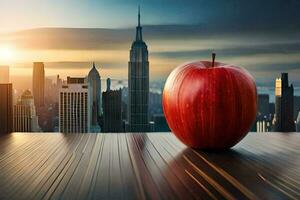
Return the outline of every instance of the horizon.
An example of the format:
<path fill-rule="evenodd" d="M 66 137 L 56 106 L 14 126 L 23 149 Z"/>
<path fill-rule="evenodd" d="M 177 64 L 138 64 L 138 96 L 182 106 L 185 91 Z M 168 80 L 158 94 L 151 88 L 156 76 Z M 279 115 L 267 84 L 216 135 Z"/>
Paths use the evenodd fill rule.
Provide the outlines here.
<path fill-rule="evenodd" d="M 32 75 L 32 62 L 38 61 L 45 62 L 46 76 L 53 76 L 59 74 L 63 77 L 69 76 L 83 76 L 87 74 L 91 62 L 95 61 L 99 67 L 101 76 L 117 79 L 124 79 L 127 75 L 127 68 L 129 57 L 129 50 L 135 34 L 135 27 L 137 23 L 137 5 L 141 4 L 141 23 L 143 27 L 143 34 L 149 50 L 150 72 L 150 81 L 164 81 L 172 70 L 177 66 L 190 60 L 210 60 L 212 51 L 217 53 L 217 61 L 242 67 L 248 70 L 258 83 L 270 84 L 283 72 L 289 73 L 291 82 L 297 82 L 300 78 L 300 15 L 296 8 L 300 3 L 294 0 L 285 3 L 280 0 L 269 2 L 254 1 L 250 3 L 244 2 L 229 2 L 225 3 L 219 0 L 209 2 L 192 0 L 187 3 L 167 0 L 157 1 L 155 5 L 148 2 L 122 1 L 118 0 L 101 2 L 95 1 L 85 2 L 64 0 L 63 2 L 57 0 L 40 2 L 35 0 L 17 3 L 13 0 L 0 2 L 0 17 L 4 19 L 9 15 L 11 20 L 1 20 L 0 25 L 0 65 L 9 65 L 13 76 L 22 75 Z M 8 12 L 13 9 L 17 14 L 11 16 Z M 52 11 L 57 13 L 53 16 Z"/>
<path fill-rule="evenodd" d="M 298 44 L 290 44 L 290 41 L 286 44 L 274 44 L 258 45 L 254 48 L 245 44 L 240 47 L 232 47 L 226 43 L 224 47 L 219 47 L 218 44 L 213 44 L 214 39 L 202 40 L 197 38 L 187 42 L 193 45 L 191 48 L 182 47 L 182 39 L 175 38 L 174 43 L 168 39 L 161 41 L 157 38 L 153 37 L 148 40 L 147 25 L 144 28 L 144 34 L 150 50 L 150 76 L 151 80 L 165 80 L 172 69 L 188 60 L 206 60 L 210 59 L 210 52 L 214 51 L 217 52 L 217 60 L 223 61 L 243 67 L 249 70 L 250 72 L 258 82 L 272 82 L 282 72 L 297 72 L 291 73 L 291 81 L 293 82 L 299 79 L 299 69 Z M 76 47 L 47 47 L 43 49 L 48 44 L 43 44 L 43 37 L 39 43 L 42 47 L 32 45 L 30 48 L 26 47 L 30 41 L 19 39 L 19 45 L 25 45 L 12 53 L 11 57 L 18 57 L 17 62 L 11 58 L 5 61 L 4 57 L 0 65 L 9 65 L 11 70 L 11 75 L 18 75 L 18 72 L 23 75 L 31 75 L 32 62 L 39 61 L 44 62 L 48 70 L 47 75 L 52 76 L 59 74 L 64 77 L 64 70 L 74 68 L 73 76 L 84 75 L 90 67 L 90 63 L 94 61 L 99 65 L 104 76 L 108 76 L 119 79 L 125 78 L 127 75 L 128 50 L 130 46 L 130 40 L 134 35 L 134 29 L 127 29 L 126 33 L 127 37 L 119 47 L 115 47 L 116 40 L 109 44 L 105 44 L 104 47 L 86 47 L 83 49 Z M 37 29 L 31 29 L 30 32 L 49 30 L 57 30 L 65 31 L 65 28 L 39 28 Z M 205 42 L 212 46 L 217 46 L 213 49 L 209 50 L 203 46 L 197 47 L 197 43 L 202 43 Z M 102 28 L 90 29 L 75 28 L 75 30 L 103 30 Z M 68 42 L 76 41 L 77 32 L 72 32 L 71 35 L 76 36 Z M 274 45 L 280 48 L 277 53 L 273 48 Z M 236 55 L 234 57 L 227 55 L 231 52 Z M 55 38 L 55 33 L 53 33 L 54 40 L 60 40 L 60 38 Z M 117 54 L 117 61 L 112 61 Z M 253 60 L 257 60 L 258 64 L 254 64 Z M 166 43 L 165 47 L 159 42 Z M 266 53 L 260 52 L 265 48 Z M 221 39 L 220 43 L 227 39 Z M 72 27 L 67 30 L 74 30 Z M 158 30 L 151 30 L 152 33 Z M 237 63 L 244 63 L 244 66 Z M 283 58 L 278 58 L 281 54 Z M 90 33 L 84 33 L 89 36 Z M 261 53 L 254 53 L 256 51 Z M 273 56 L 275 60 L 272 61 Z"/>

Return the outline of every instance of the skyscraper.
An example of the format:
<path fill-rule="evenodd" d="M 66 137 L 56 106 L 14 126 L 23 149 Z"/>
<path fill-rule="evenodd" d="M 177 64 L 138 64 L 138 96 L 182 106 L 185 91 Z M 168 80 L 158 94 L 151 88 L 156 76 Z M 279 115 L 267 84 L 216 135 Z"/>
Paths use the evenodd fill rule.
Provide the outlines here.
<path fill-rule="evenodd" d="M 275 84 L 275 111 L 274 130 L 277 131 L 286 132 L 290 132 L 295 131 L 295 125 L 293 115 L 294 110 L 293 109 L 294 104 L 293 101 L 294 92 L 293 85 L 289 85 L 288 77 L 288 73 L 281 73 L 281 78 L 277 78 Z"/>
<path fill-rule="evenodd" d="M 296 122 L 297 128 L 297 132 L 300 132 L 300 111 L 299 111 Z"/>
<path fill-rule="evenodd" d="M 258 116 L 268 116 L 270 114 L 269 107 L 269 95 L 267 94 L 258 94 Z"/>
<path fill-rule="evenodd" d="M 38 109 L 44 106 L 44 101 L 45 101 L 44 97 L 45 83 L 45 76 L 44 67 L 44 63 L 40 62 L 34 62 L 33 65 L 33 77 L 32 88 L 34 100 L 35 106 Z"/>
<path fill-rule="evenodd" d="M 14 106 L 14 115 L 13 126 L 14 132 L 36 132 L 40 131 L 40 129 L 38 125 L 38 117 L 36 116 L 36 112 L 33 97 L 30 91 L 26 90 L 22 95 L 20 101 L 15 105 Z"/>
<path fill-rule="evenodd" d="M 99 73 L 96 68 L 95 63 L 93 63 L 93 66 L 88 75 L 87 79 L 89 91 L 89 109 L 91 110 L 90 114 L 91 121 L 90 119 L 91 125 L 90 124 L 91 129 L 90 132 L 100 132 L 101 130 L 100 126 L 99 125 L 99 120 L 102 113 L 102 107 L 101 102 L 102 104 L 101 91 L 101 79 Z"/>
<path fill-rule="evenodd" d="M 299 112 L 300 110 L 300 96 L 294 96 L 294 120 L 296 120 Z"/>
<path fill-rule="evenodd" d="M 108 77 L 107 82 L 107 89 L 103 94 L 102 96 L 103 100 L 103 132 L 123 132 L 122 119 L 122 91 L 120 90 L 110 90 L 110 80 Z"/>
<path fill-rule="evenodd" d="M 253 124 L 252 131 L 259 132 L 267 132 L 271 131 L 272 127 L 272 121 L 273 117 L 271 113 L 270 112 L 270 108 L 269 95 L 267 94 L 258 94 L 258 107 L 256 119 L 255 123 Z"/>
<path fill-rule="evenodd" d="M 129 96 L 128 107 L 128 131 L 133 132 L 145 132 L 149 131 L 149 115 L 148 111 L 149 107 L 149 70 L 148 53 L 147 46 L 142 37 L 142 28 L 140 24 L 140 10 L 139 8 L 138 17 L 138 25 L 136 28 L 136 36 L 135 40 L 132 44 L 130 52 L 130 56 L 128 72 L 128 81 L 129 91 L 128 98 Z"/>
<path fill-rule="evenodd" d="M 0 66 L 0 83 L 9 83 L 9 66 Z"/>
<path fill-rule="evenodd" d="M 59 131 L 65 133 L 86 133 L 90 131 L 90 126 L 89 115 L 90 111 L 88 105 L 88 86 L 85 84 L 80 84 L 77 83 L 73 84 L 62 85 L 60 90 L 59 101 Z"/>
<path fill-rule="evenodd" d="M 12 89 L 12 85 L 11 83 L 1 84 L 0 82 L 0 134 L 2 134 L 9 133 L 13 131 L 13 100 Z"/>

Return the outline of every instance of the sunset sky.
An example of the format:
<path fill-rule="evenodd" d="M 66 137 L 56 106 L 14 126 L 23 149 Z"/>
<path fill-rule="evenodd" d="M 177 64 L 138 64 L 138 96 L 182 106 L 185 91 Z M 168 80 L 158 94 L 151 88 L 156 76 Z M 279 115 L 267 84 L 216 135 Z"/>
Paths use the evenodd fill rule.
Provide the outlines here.
<path fill-rule="evenodd" d="M 150 80 L 164 80 L 177 65 L 190 60 L 205 60 L 210 59 L 212 50 L 216 52 L 218 61 L 237 65 L 247 68 L 259 82 L 272 82 L 279 73 L 285 71 L 290 73 L 291 80 L 296 81 L 300 79 L 300 0 L 256 0 L 248 1 L 230 0 L 226 1 L 220 0 L 205 1 L 201 0 L 158 0 L 146 1 L 124 0 L 85 0 L 0 0 L 0 65 L 7 64 L 11 66 L 11 76 L 32 75 L 32 61 L 45 61 L 46 75 L 51 76 L 58 74 L 64 77 L 68 75 L 78 76 L 87 74 L 93 60 L 100 66 L 100 72 L 103 78 L 107 77 L 125 79 L 127 78 L 128 56 L 131 43 L 135 35 L 135 28 L 137 21 L 137 5 L 141 5 L 144 38 L 148 46 L 150 54 Z"/>

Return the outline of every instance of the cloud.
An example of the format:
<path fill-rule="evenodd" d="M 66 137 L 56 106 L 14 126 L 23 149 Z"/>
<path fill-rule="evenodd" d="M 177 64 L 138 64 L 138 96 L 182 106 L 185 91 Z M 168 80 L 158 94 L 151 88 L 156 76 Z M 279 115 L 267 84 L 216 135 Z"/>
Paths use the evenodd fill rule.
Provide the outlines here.
<path fill-rule="evenodd" d="M 41 28 L 2 34 L 1 35 L 0 43 L 10 43 L 15 44 L 17 48 L 36 49 L 49 49 L 96 50 L 123 50 L 128 49 L 135 35 L 135 28 L 113 29 L 91 28 Z M 254 42 L 259 43 L 274 41 L 281 41 L 286 42 L 295 40 L 299 40 L 300 27 L 291 29 L 279 29 L 265 30 L 249 29 L 251 30 L 217 27 L 211 27 L 203 25 L 151 25 L 143 27 L 144 38 L 148 41 L 169 41 L 178 40 L 176 41 L 211 40 L 230 39 L 231 41 L 247 43 L 250 45 Z"/>
<path fill-rule="evenodd" d="M 118 49 L 124 45 L 129 42 L 130 36 L 130 31 L 126 30 L 102 29 L 96 29 L 56 28 L 43 28 L 39 29 L 35 29 L 3 34 L 1 36 L 2 39 L 0 41 L 15 44 L 17 48 L 34 49 L 58 49 L 87 50 L 91 50 L 95 49 L 99 50 L 103 49 L 107 50 L 112 49 Z"/>
<path fill-rule="evenodd" d="M 287 43 L 275 44 L 251 45 L 245 46 L 247 45 L 240 45 L 232 47 L 233 46 L 225 47 L 225 48 L 221 46 L 214 48 L 196 50 L 174 51 L 168 51 L 156 52 L 152 53 L 153 55 L 162 57 L 171 58 L 176 58 L 180 57 L 189 58 L 202 57 L 206 57 L 212 53 L 212 50 L 223 57 L 242 56 L 246 56 L 262 54 L 274 54 L 278 53 L 283 54 L 289 54 L 300 53 L 300 42 L 295 42 L 297 43 Z"/>
<path fill-rule="evenodd" d="M 282 71 L 295 72 L 290 76 L 294 79 L 300 78 L 300 44 L 299 29 L 289 30 L 291 29 L 274 30 L 270 29 L 250 30 L 245 29 L 241 30 L 232 30 L 215 27 L 207 27 L 204 25 L 152 25 L 143 27 L 144 38 L 148 46 L 149 52 L 151 79 L 157 79 L 164 80 L 174 68 L 184 62 L 191 60 L 210 60 L 212 51 L 217 52 L 217 59 L 223 62 L 245 67 L 254 75 L 257 80 L 262 80 L 266 79 L 270 81 Z M 126 77 L 128 64 L 129 50 L 135 35 L 134 28 L 114 29 L 50 28 L 36 29 L 21 31 L 13 33 L 2 34 L 0 42 L 15 44 L 18 51 L 16 58 L 16 67 L 23 68 L 27 66 L 31 67 L 33 61 L 44 61 L 49 73 L 62 73 L 66 74 L 66 69 L 72 71 L 77 74 L 86 72 L 89 68 L 92 61 L 96 61 L 100 66 L 104 74 L 111 77 Z"/>

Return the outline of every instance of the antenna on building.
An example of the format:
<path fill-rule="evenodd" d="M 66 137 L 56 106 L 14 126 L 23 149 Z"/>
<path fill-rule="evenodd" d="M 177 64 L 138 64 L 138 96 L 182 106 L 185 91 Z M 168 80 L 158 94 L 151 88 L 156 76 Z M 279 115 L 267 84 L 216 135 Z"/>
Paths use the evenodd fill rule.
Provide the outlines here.
<path fill-rule="evenodd" d="M 138 7 L 138 25 L 140 28 L 140 4 Z"/>
<path fill-rule="evenodd" d="M 140 6 L 138 6 L 138 26 L 136 28 L 136 41 L 142 41 L 142 29 L 140 21 L 141 16 L 140 15 Z"/>

